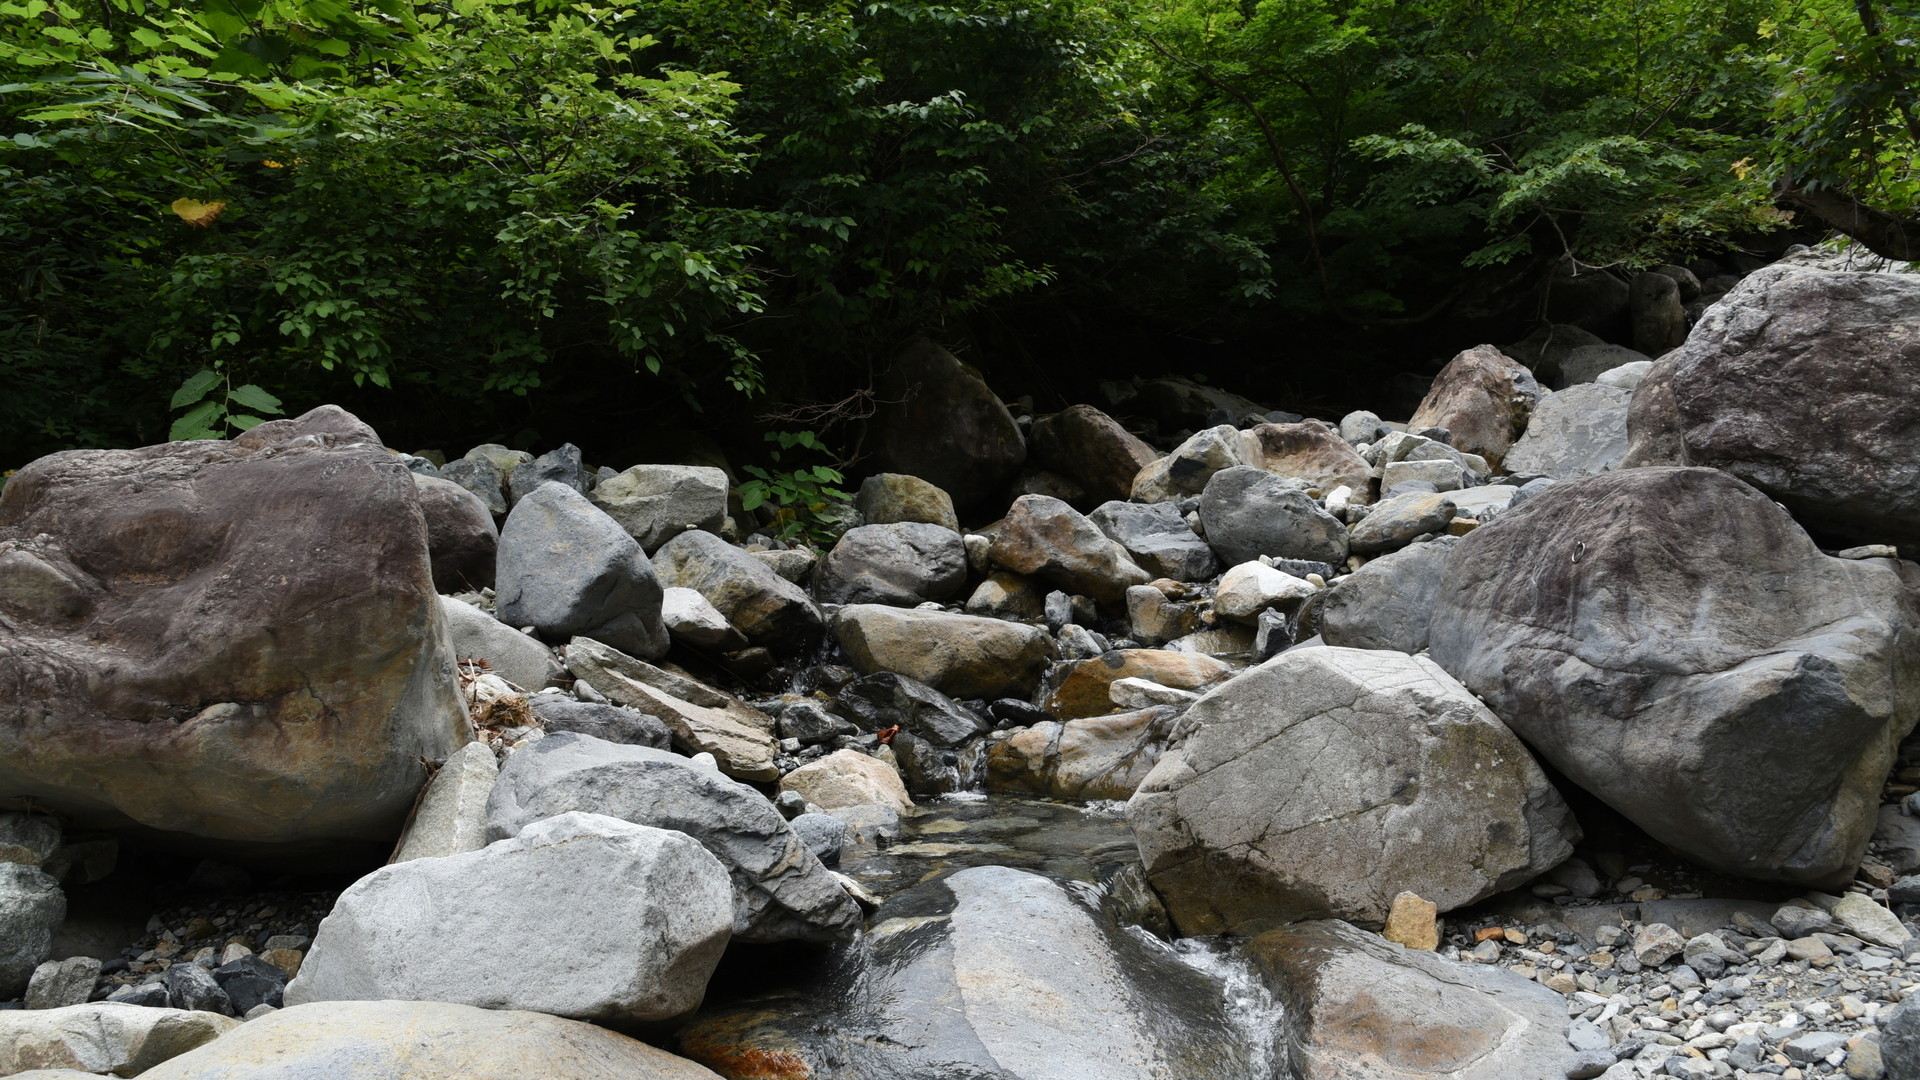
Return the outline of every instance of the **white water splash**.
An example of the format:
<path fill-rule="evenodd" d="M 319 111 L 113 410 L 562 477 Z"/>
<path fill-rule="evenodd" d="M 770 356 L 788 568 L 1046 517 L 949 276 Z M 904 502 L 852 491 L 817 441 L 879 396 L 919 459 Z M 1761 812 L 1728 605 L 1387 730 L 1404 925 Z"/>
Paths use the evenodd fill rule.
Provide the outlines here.
<path fill-rule="evenodd" d="M 1250 1050 L 1251 1077 L 1280 1079 L 1287 1076 L 1285 1054 L 1281 1038 L 1284 1010 L 1274 999 L 1263 980 L 1229 940 L 1218 938 L 1183 938 L 1172 943 L 1169 950 L 1183 962 L 1222 984 L 1226 1019 L 1241 1036 Z"/>

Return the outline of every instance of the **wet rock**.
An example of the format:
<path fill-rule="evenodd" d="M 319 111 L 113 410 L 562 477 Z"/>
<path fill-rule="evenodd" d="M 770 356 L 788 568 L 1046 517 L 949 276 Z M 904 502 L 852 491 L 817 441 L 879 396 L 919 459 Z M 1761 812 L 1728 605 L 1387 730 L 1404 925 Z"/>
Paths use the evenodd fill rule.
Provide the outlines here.
<path fill-rule="evenodd" d="M 814 593 L 824 604 L 874 603 L 910 607 L 929 601 L 944 601 L 956 595 L 966 586 L 967 564 L 960 534 L 943 526 L 921 523 L 870 524 L 847 530 L 826 556 L 815 578 Z"/>
<path fill-rule="evenodd" d="M 1106 413 L 1081 403 L 1035 422 L 1032 439 L 1032 460 L 1036 465 L 1066 475 L 1078 483 L 1093 502 L 1129 499 L 1137 473 L 1160 456 Z"/>
<path fill-rule="evenodd" d="M 1914 591 L 1890 563 L 1829 559 L 1773 501 L 1718 470 L 1645 468 L 1557 483 L 1458 543 L 1449 557 L 1430 626 L 1430 652 L 1568 777 L 1692 859 L 1726 873 L 1819 885 L 1849 878 L 1873 829 L 1879 792 L 1896 744 L 1920 712 L 1920 643 L 1892 630 L 1914 619 Z"/>
<path fill-rule="evenodd" d="M 1525 435 L 1512 448 L 1504 466 L 1513 473 L 1563 478 L 1596 474 L 1620 466 L 1628 448 L 1627 419 L 1632 392 L 1594 383 L 1575 386 L 1542 398 L 1536 406 Z"/>
<path fill-rule="evenodd" d="M 1259 469 L 1239 466 L 1217 472 L 1208 482 L 1197 510 L 1208 542 L 1228 566 L 1249 562 L 1264 554 L 1276 558 L 1314 560 L 1337 564 L 1345 561 L 1348 549 L 1347 528 L 1295 484 Z"/>
<path fill-rule="evenodd" d="M 1533 407 L 1543 390 L 1528 370 L 1488 344 L 1459 353 L 1437 376 L 1433 386 L 1409 422 L 1411 431 L 1433 426 L 1447 428 L 1453 448 L 1483 457 L 1497 469 L 1516 438 L 1526 427 Z"/>
<path fill-rule="evenodd" d="M 458 1076 L 466 1080 L 522 1080 L 536 1076 L 549 1080 L 718 1080 L 713 1072 L 639 1041 L 595 1025 L 529 1011 L 483 1008 L 433 1001 L 327 1001 L 285 1009 L 245 1024 L 229 1035 L 143 1074 L 151 1080 L 304 1080 L 315 1077 L 352 1077 L 356 1080 L 409 1080 L 429 1076 Z"/>
<path fill-rule="evenodd" d="M 1327 644 L 1362 649 L 1386 649 L 1412 654 L 1427 649 L 1429 624 L 1448 556 L 1458 538 L 1442 537 L 1371 560 L 1359 570 L 1338 580 L 1321 600 L 1316 613 L 1318 630 Z"/>
<path fill-rule="evenodd" d="M 1184 582 L 1204 581 L 1220 571 L 1220 561 L 1206 541 L 1196 535 L 1174 502 L 1140 503 L 1114 501 L 1102 504 L 1088 518 L 1107 536 L 1121 545 L 1135 562 L 1150 574 Z"/>
<path fill-rule="evenodd" d="M 1113 711 L 1110 690 L 1112 682 L 1135 677 L 1180 690 L 1203 691 L 1227 680 L 1235 673 L 1229 665 L 1213 657 L 1151 649 L 1110 650 L 1093 658 L 1059 664 L 1050 670 L 1044 682 L 1038 703 L 1057 721 L 1104 715 Z"/>
<path fill-rule="evenodd" d="M 472 742 L 455 752 L 435 773 L 425 789 L 391 860 L 396 863 L 418 858 L 447 856 L 486 847 L 486 810 L 488 798 L 499 769 L 493 751 L 483 742 Z"/>
<path fill-rule="evenodd" d="M 1060 722 L 1047 721 L 1031 727 L 996 733 L 989 742 L 987 762 L 988 790 L 1023 792 L 1059 799 L 1082 801 L 1128 799 L 1162 756 L 1181 710 L 1164 705 L 1132 711 Z"/>
<path fill-rule="evenodd" d="M 732 937 L 746 942 L 843 940 L 858 927 L 859 913 L 762 793 L 677 755 L 648 748 L 611 745 L 585 736 L 557 733 L 513 753 L 502 768 L 488 806 L 489 836 L 497 839 L 517 835 L 536 821 L 575 811 L 603 814 L 652 828 L 682 831 L 718 857 L 732 880 Z"/>
<path fill-rule="evenodd" d="M 551 684 L 565 672 L 549 647 L 503 622 L 494 616 L 460 600 L 443 596 L 440 601 L 455 659 L 460 661 L 481 660 L 495 674 L 526 691 L 534 691 Z"/>
<path fill-rule="evenodd" d="M 780 713 L 777 719 L 777 734 L 783 739 L 794 739 L 807 746 L 832 742 L 843 737 L 860 735 L 861 731 L 855 724 L 826 710 L 816 701 L 809 700 L 790 703 Z"/>
<path fill-rule="evenodd" d="M 933 524 L 957 533 L 961 529 L 950 495 L 941 488 L 917 476 L 898 473 L 883 473 L 865 478 L 857 492 L 855 505 L 863 521 L 871 525 L 911 522 Z"/>
<path fill-rule="evenodd" d="M 1378 922 L 1386 917 L 1395 894 L 1408 888 L 1449 911 L 1521 884 L 1565 859 L 1580 833 L 1565 805 L 1515 736 L 1438 666 L 1420 656 L 1325 647 L 1294 649 L 1230 681 L 1195 704 L 1184 718 L 1194 729 L 1181 750 L 1165 756 L 1129 803 L 1128 812 L 1149 875 L 1183 934 L 1252 933 L 1299 918 L 1332 914 Z"/>
<path fill-rule="evenodd" d="M 1026 445 L 1008 410 L 976 373 L 935 343 L 920 338 L 898 354 L 879 378 L 878 407 L 869 425 L 870 466 L 879 471 L 916 475 L 949 493 L 957 507 L 966 507 L 987 500 L 1012 479 L 1026 459 Z"/>
<path fill-rule="evenodd" d="M 231 441 L 178 442 L 132 450 L 68 451 L 21 468 L 0 494 L 0 608 L 10 628 L 0 674 L 0 798 L 23 798 L 82 827 L 150 826 L 208 851 L 226 845 L 309 841 L 315 846 L 384 842 L 396 835 L 421 781 L 418 758 L 445 758 L 467 727 L 432 581 L 416 483 L 370 428 L 331 405 L 294 419 L 265 423 Z"/>
<path fill-rule="evenodd" d="M 36 1069 L 68 1069 L 90 1074 L 153 1075 L 149 1070 L 241 1026 L 238 1020 L 212 1013 L 104 1002 L 98 1002 L 42 1011 L 0 1011 L 0 1075 L 11 1075 Z"/>
<path fill-rule="evenodd" d="M 1206 428 L 1189 437 L 1170 454 L 1151 463 L 1137 475 L 1131 494 L 1132 501 L 1149 504 L 1170 502 L 1200 494 L 1215 473 L 1234 466 L 1258 466 L 1263 459 L 1253 441 L 1231 424 Z"/>
<path fill-rule="evenodd" d="M 664 750 L 671 747 L 671 732 L 657 716 L 623 707 L 575 700 L 558 693 L 531 697 L 530 704 L 549 733 L 573 732 L 620 744 L 646 746 Z"/>
<path fill-rule="evenodd" d="M 854 750 L 842 749 L 800 767 L 782 777 L 778 788 L 783 792 L 796 792 L 808 802 L 827 810 L 874 804 L 887 806 L 904 813 L 914 805 L 896 769 L 886 763 Z"/>
<path fill-rule="evenodd" d="M 462 486 L 440 478 L 414 474 L 419 502 L 426 525 L 431 573 L 435 589 L 444 594 L 493 587 L 499 533 L 492 513 L 485 502 Z"/>
<path fill-rule="evenodd" d="M 654 658 L 665 654 L 670 643 L 661 615 L 662 586 L 642 548 L 626 531 L 577 491 L 558 483 L 530 492 L 517 501 L 502 530 L 498 563 L 497 617 L 511 626 L 532 626 L 550 641 L 559 642 L 575 635 L 594 636 L 638 657 Z"/>
<path fill-rule="evenodd" d="M 989 559 L 996 565 L 1017 573 L 1033 576 L 1070 592 L 1090 596 L 1102 604 L 1117 608 L 1123 605 L 1125 589 L 1151 580 L 1150 576 L 1134 563 L 1124 547 L 1107 537 L 1090 520 L 1060 500 L 1030 494 L 1015 500 L 994 537 Z"/>
<path fill-rule="evenodd" d="M 780 652 L 806 651 L 819 641 L 824 631 L 824 618 L 815 604 L 800 587 L 781 577 L 760 560 L 708 532 L 696 531 L 682 533 L 659 548 L 653 563 L 663 586 L 690 588 L 702 594 L 726 619 L 753 643 Z"/>
<path fill-rule="evenodd" d="M 834 634 L 855 667 L 864 673 L 891 671 L 919 681 L 960 699 L 1031 695 L 1042 666 L 1055 654 L 1052 640 L 1042 628 L 973 616 L 872 605 L 851 605 L 838 612 L 833 624 Z"/>
<path fill-rule="evenodd" d="M 724 470 L 703 466 L 641 463 L 597 484 L 588 498 L 651 554 L 676 535 L 694 529 L 718 534 L 726 516 L 730 483 Z"/>

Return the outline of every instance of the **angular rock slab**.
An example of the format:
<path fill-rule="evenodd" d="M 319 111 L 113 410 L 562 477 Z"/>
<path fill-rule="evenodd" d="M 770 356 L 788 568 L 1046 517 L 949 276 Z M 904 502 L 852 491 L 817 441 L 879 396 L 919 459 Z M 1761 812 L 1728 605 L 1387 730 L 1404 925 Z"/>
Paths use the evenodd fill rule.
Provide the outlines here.
<path fill-rule="evenodd" d="M 1151 574 L 1184 582 L 1204 581 L 1220 571 L 1220 562 L 1210 546 L 1194 532 L 1174 502 L 1140 503 L 1110 501 L 1096 508 L 1088 517 L 1101 531 L 1124 547 L 1137 564 Z"/>
<path fill-rule="evenodd" d="M 1132 501 L 1149 504 L 1175 501 L 1201 493 L 1212 476 L 1220 470 L 1236 466 L 1259 466 L 1263 459 L 1257 443 L 1230 423 L 1197 431 L 1166 457 L 1158 459 L 1142 469 L 1135 479 L 1131 494 Z"/>
<path fill-rule="evenodd" d="M 488 1009 L 434 1001 L 329 1001 L 291 1007 L 249 1022 L 230 1035 L 142 1074 L 152 1080 L 317 1080 L 324 1077 L 358 1080 L 419 1080 L 426 1077 L 456 1077 L 471 1080 L 720 1080 L 708 1069 L 603 1027 L 530 1011 Z"/>
<path fill-rule="evenodd" d="M 696 1008 L 733 927 L 732 890 L 721 862 L 689 836 L 592 813 L 568 813 L 531 823 L 516 836 L 475 851 L 384 866 L 349 887 L 322 921 L 298 975 L 284 991 L 288 1005 L 327 1001 L 442 1001 L 485 1008 L 525 1009 L 617 1027 L 636 1027 L 682 1016 Z M 476 937 L 475 920 L 517 914 L 512 931 Z"/>
<path fill-rule="evenodd" d="M 1700 468 L 1643 468 L 1557 483 L 1459 541 L 1447 561 L 1429 629 L 1431 654 L 1572 781 L 1595 794 L 1661 841 L 1721 873 L 1832 886 L 1852 875 L 1874 826 L 1878 796 L 1898 743 L 1920 717 L 1920 661 L 1912 567 L 1887 560 L 1847 561 L 1826 557 L 1779 505 L 1725 472 Z"/>
<path fill-rule="evenodd" d="M 463 601 L 443 596 L 441 602 L 456 660 L 483 660 L 494 673 L 528 692 L 538 691 L 566 673 L 546 644 L 502 622 L 493 615 Z"/>
<path fill-rule="evenodd" d="M 975 616 L 867 605 L 850 605 L 836 614 L 833 632 L 855 667 L 863 673 L 894 671 L 956 698 L 1026 697 L 1032 693 L 1042 667 L 1055 655 L 1055 645 L 1043 628 Z"/>
<path fill-rule="evenodd" d="M 665 654 L 671 644 L 661 617 L 662 585 L 640 544 L 607 514 L 574 489 L 549 481 L 516 502 L 502 530 L 497 568 L 497 616 L 512 627 L 530 625 L 555 644 L 575 635 L 591 635 L 636 656 L 653 659 Z"/>
<path fill-rule="evenodd" d="M 1502 968 L 1449 962 L 1431 953 L 1411 950 L 1337 920 L 1307 921 L 1254 937 L 1245 950 L 1286 1008 L 1289 1061 L 1298 1080 L 1565 1080 L 1578 1055 L 1562 1034 L 1567 1018 L 1562 995 Z"/>
<path fill-rule="evenodd" d="M 211 1012 L 152 1007 L 105 1001 L 47 1010 L 0 1011 L 0 1077 L 33 1070 L 67 1069 L 89 1074 L 152 1075 L 148 1070 L 213 1040 L 240 1025 L 240 1021 Z"/>
<path fill-rule="evenodd" d="M 990 791 L 1015 791 L 1068 800 L 1124 800 L 1130 798 L 1163 755 L 1181 711 L 1167 705 L 1135 711 L 1059 722 L 1046 722 L 993 735 L 989 738 L 987 784 Z"/>
<path fill-rule="evenodd" d="M 614 702 L 634 707 L 663 721 L 675 743 L 688 754 L 711 753 L 722 772 L 741 780 L 767 782 L 779 779 L 772 718 L 737 699 L 699 683 L 672 675 L 589 638 L 575 638 L 567 648 L 567 663 L 576 676 Z"/>
<path fill-rule="evenodd" d="M 1331 425 L 1318 419 L 1289 424 L 1260 424 L 1250 429 L 1245 435 L 1258 450 L 1257 464 L 1266 471 L 1302 482 L 1307 488 L 1326 494 L 1341 486 L 1350 487 L 1354 504 L 1371 501 L 1371 467 Z"/>
<path fill-rule="evenodd" d="M 1805 522 L 1868 542 L 1920 545 L 1920 377 L 1920 280 L 1908 274 L 1837 272 L 1780 264 L 1752 273 L 1705 314 L 1683 347 L 1656 365 L 1635 393 L 1629 423 L 1634 436 L 1629 465 L 1700 465 L 1725 469 L 1782 502 Z"/>
<path fill-rule="evenodd" d="M 84 827 L 148 826 L 230 851 L 237 845 L 391 841 L 423 780 L 418 759 L 440 760 L 465 740 L 469 728 L 430 571 L 426 530 L 413 477 L 365 424 L 328 405 L 295 419 L 265 423 L 231 441 L 179 442 L 130 450 L 69 450 L 21 468 L 0 494 L 0 615 L 10 630 L 0 644 L 0 801 L 27 799 Z"/>
<path fill-rule="evenodd" d="M 1327 645 L 1417 653 L 1428 647 L 1429 626 L 1447 559 L 1458 538 L 1440 537 L 1369 561 L 1359 570 L 1336 581 L 1321 600 L 1316 613 L 1318 632 Z"/>
<path fill-rule="evenodd" d="M 919 477 L 900 473 L 881 473 L 863 479 L 855 500 L 855 508 L 867 524 L 918 523 L 933 524 L 957 533 L 961 525 L 954 510 L 952 498 L 941 488 Z"/>
<path fill-rule="evenodd" d="M 778 789 L 783 793 L 790 791 L 800 794 L 806 801 L 827 810 L 877 804 L 904 813 L 914 806 L 897 770 L 885 762 L 851 749 L 842 749 L 801 766 L 781 778 Z"/>
<path fill-rule="evenodd" d="M 1425 657 L 1328 647 L 1291 650 L 1210 692 L 1188 711 L 1184 723 L 1197 726 L 1181 750 L 1166 754 L 1129 802 L 1127 814 L 1150 878 L 1183 934 L 1254 933 L 1302 918 L 1331 916 L 1383 922 L 1397 893 L 1410 890 L 1448 911 L 1522 884 L 1567 858 L 1580 833 L 1564 803 L 1520 741 L 1458 683 Z"/>
<path fill-rule="evenodd" d="M 825 625 L 821 612 L 804 590 L 781 577 L 764 562 L 709 532 L 689 531 L 670 539 L 655 552 L 654 565 L 663 586 L 690 588 L 700 593 L 734 626 L 755 644 L 779 651 L 808 649 L 819 641 Z"/>
<path fill-rule="evenodd" d="M 1558 478 L 1592 475 L 1620 466 L 1629 446 L 1627 421 L 1632 392 L 1596 383 L 1582 383 L 1541 398 L 1534 409 L 1526 432 L 1510 450 L 1504 467 L 1513 474 L 1535 474 Z"/>
<path fill-rule="evenodd" d="M 391 861 L 397 863 L 419 858 L 439 857 L 483 849 L 486 845 L 486 806 L 499 771 L 494 753 L 486 743 L 475 741 L 455 752 L 440 768 L 426 786 Z"/>
<path fill-rule="evenodd" d="M 1118 929 L 1053 879 L 1010 868 L 974 867 L 914 887 L 892 897 L 874 916 L 869 958 L 854 954 L 819 984 L 779 993 L 699 1017 L 678 1035 L 680 1052 L 729 1076 L 832 1077 L 836 1080 L 1093 1080 L 1242 1080 L 1253 1075 L 1252 1056 L 1223 1014 L 1221 987 L 1166 952 Z"/>
<path fill-rule="evenodd" d="M 13 1000 L 26 991 L 36 968 L 50 957 L 54 938 L 67 915 L 66 899 L 56 880 L 39 868 L 21 863 L 0 863 L 0 995 Z"/>
<path fill-rule="evenodd" d="M 765 795 L 686 758 L 650 748 L 607 743 L 586 735 L 552 734 L 512 754 L 502 768 L 488 806 L 489 837 L 512 837 L 555 815 L 587 810 L 652 828 L 675 830 L 695 839 L 721 861 L 732 883 L 725 905 L 734 938 L 750 942 L 784 941 L 832 942 L 846 939 L 860 927 L 859 908 L 798 838 Z"/>

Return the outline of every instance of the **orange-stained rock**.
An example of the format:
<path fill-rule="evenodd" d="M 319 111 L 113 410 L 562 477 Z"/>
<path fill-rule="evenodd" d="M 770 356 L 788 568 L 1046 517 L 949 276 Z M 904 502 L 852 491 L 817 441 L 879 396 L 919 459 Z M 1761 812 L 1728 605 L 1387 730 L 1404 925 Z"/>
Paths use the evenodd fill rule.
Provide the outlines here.
<path fill-rule="evenodd" d="M 1491 345 L 1480 345 L 1459 354 L 1441 371 L 1409 423 L 1410 431 L 1439 426 L 1448 430 L 1453 448 L 1482 456 L 1496 470 L 1517 438 L 1521 435 L 1543 390 L 1528 369 Z"/>

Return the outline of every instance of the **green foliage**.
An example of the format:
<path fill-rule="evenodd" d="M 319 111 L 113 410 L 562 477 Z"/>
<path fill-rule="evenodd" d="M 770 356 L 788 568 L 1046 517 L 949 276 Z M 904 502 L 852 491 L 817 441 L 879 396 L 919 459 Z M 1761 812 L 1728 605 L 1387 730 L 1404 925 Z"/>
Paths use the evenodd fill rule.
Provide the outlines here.
<path fill-rule="evenodd" d="M 186 379 L 174 393 L 169 407 L 174 410 L 187 409 L 171 424 L 168 440 L 196 440 L 225 438 L 229 432 L 244 432 L 264 422 L 266 418 L 252 414 L 283 415 L 282 401 L 253 383 L 233 387 L 227 373 L 212 369 L 203 369 Z"/>
<path fill-rule="evenodd" d="M 802 541 L 818 547 L 830 547 L 846 527 L 851 508 L 851 495 L 835 486 L 846 482 L 842 473 L 831 466 L 815 464 L 786 469 L 746 466 L 744 471 L 753 478 L 737 486 L 743 509 L 750 513 L 764 506 L 773 508 L 773 525 L 777 538 L 787 541 Z M 823 454 L 830 453 L 813 431 L 765 433 L 765 440 L 777 446 L 767 452 L 768 460 L 778 467 L 783 457 L 797 448 Z"/>
<path fill-rule="evenodd" d="M 1898 2 L 1810 0 L 1795 6 L 1791 16 L 1765 28 L 1778 47 L 1773 57 L 1783 78 L 1772 104 L 1775 139 L 1771 148 L 1778 172 L 1794 185 L 1843 190 L 1877 207 L 1905 217 L 1920 211 L 1920 170 L 1915 164 L 1920 148 L 1920 7 Z"/>

